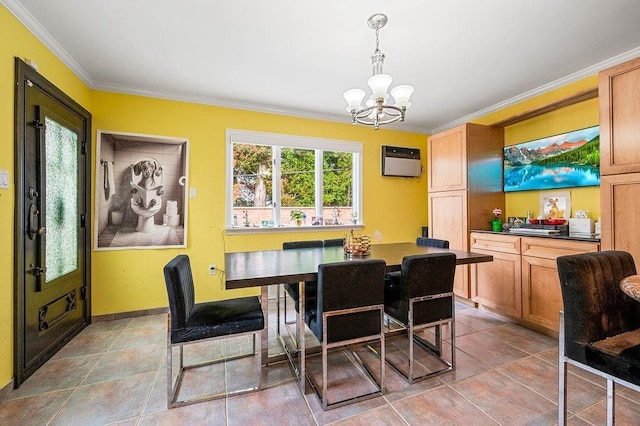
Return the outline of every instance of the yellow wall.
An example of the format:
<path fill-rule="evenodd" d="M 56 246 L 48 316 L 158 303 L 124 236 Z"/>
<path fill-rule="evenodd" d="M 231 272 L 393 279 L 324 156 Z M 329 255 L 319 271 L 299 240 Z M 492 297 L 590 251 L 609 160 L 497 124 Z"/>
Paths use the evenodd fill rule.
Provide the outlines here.
<path fill-rule="evenodd" d="M 10 186 L 8 190 L 0 188 L 0 285 L 0 357 L 0 390 L 10 381 L 13 375 L 13 299 L 14 225 L 14 151 L 14 57 L 28 58 L 37 63 L 41 74 L 51 81 L 85 108 L 90 110 L 90 90 L 60 61 L 46 48 L 2 6 L 0 6 L 0 76 L 0 152 L 0 169 L 9 171 Z"/>
<path fill-rule="evenodd" d="M 578 129 L 593 126 L 599 124 L 598 109 L 598 99 L 596 98 L 553 111 L 505 128 L 505 145 L 509 145 L 529 141 Z M 597 76 L 593 76 L 536 97 L 529 100 L 473 121 L 480 124 L 491 124 L 567 97 L 587 89 L 597 87 L 598 83 Z M 505 197 L 505 212 L 504 217 L 513 216 L 525 216 L 529 210 L 533 217 L 537 217 L 540 209 L 539 198 L 541 191 L 524 191 L 507 193 Z M 600 187 L 583 187 L 562 189 L 558 191 L 570 191 L 572 210 L 588 210 L 591 217 L 598 219 L 600 215 Z"/>
<path fill-rule="evenodd" d="M 207 275 L 207 265 L 214 263 L 220 267 L 224 264 L 224 252 L 280 248 L 283 241 L 301 239 L 322 239 L 345 235 L 343 231 L 308 232 L 248 235 L 227 235 L 223 234 L 225 217 L 225 132 L 227 128 L 363 142 L 364 233 L 371 234 L 379 230 L 384 242 L 414 240 L 426 223 L 426 176 L 414 179 L 382 177 L 380 173 L 381 145 L 387 144 L 420 148 L 426 155 L 426 136 L 417 134 L 334 123 L 135 96 L 95 91 L 92 98 L 93 129 L 99 130 L 140 133 L 189 138 L 189 187 L 197 187 L 197 198 L 188 199 L 187 249 L 103 251 L 93 253 L 93 316 L 167 306 L 162 270 L 165 263 L 178 253 L 185 253 L 190 256 L 199 299 L 226 298 L 248 293 L 248 291 L 223 291 L 218 277 Z"/>

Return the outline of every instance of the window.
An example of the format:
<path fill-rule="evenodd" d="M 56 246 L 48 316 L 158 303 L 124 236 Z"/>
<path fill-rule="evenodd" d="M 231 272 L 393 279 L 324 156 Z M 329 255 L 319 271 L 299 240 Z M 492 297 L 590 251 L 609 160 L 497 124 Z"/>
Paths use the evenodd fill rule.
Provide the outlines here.
<path fill-rule="evenodd" d="M 362 143 L 350 142 L 227 129 L 227 228 L 264 228 L 306 226 L 334 226 L 359 224 L 362 216 L 361 185 L 361 159 Z"/>

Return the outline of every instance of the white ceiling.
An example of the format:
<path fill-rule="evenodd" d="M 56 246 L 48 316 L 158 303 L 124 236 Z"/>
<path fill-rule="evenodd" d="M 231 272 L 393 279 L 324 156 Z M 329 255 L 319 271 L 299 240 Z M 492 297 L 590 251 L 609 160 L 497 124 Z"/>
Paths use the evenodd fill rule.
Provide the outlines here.
<path fill-rule="evenodd" d="M 353 86 L 367 89 L 366 80 L 371 75 L 370 56 L 375 47 L 375 33 L 365 24 L 370 14 L 384 12 L 390 20 L 380 32 L 380 48 L 386 56 L 385 71 L 395 77 L 392 85 L 409 83 L 416 87 L 406 121 L 393 127 L 430 134 L 589 75 L 640 55 L 640 0 L 335 0 L 313 1 L 287 0 L 187 0 L 0 0 L 91 88 L 345 122 L 350 121 L 342 93 Z"/>

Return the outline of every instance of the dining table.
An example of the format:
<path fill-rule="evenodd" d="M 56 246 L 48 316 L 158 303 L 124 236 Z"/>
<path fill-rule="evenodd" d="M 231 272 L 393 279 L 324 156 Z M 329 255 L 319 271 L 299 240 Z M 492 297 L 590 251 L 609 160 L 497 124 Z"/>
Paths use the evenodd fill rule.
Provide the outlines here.
<path fill-rule="evenodd" d="M 264 313 L 266 333 L 262 333 L 261 345 L 262 357 L 265 364 L 273 362 L 268 353 L 268 286 L 289 283 L 298 283 L 300 293 L 296 328 L 297 338 L 297 356 L 299 365 L 295 365 L 287 348 L 283 347 L 300 382 L 300 389 L 304 393 L 305 383 L 305 361 L 306 347 L 304 335 L 305 301 L 305 282 L 316 281 L 318 268 L 321 264 L 368 259 L 381 259 L 386 262 L 386 273 L 400 270 L 404 256 L 434 253 L 455 253 L 457 265 L 473 264 L 493 261 L 492 255 L 459 250 L 422 246 L 412 242 L 374 244 L 370 246 L 370 253 L 366 256 L 348 256 L 342 247 L 323 247 L 292 250 L 269 250 L 225 253 L 225 289 L 236 289 L 261 287 L 261 305 Z"/>

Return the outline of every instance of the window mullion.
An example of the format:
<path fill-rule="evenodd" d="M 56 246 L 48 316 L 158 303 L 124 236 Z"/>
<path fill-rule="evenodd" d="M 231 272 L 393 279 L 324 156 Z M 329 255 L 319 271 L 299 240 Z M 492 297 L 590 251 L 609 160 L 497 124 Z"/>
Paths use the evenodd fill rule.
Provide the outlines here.
<path fill-rule="evenodd" d="M 273 195 L 273 215 L 276 226 L 282 226 L 281 219 L 281 148 L 278 146 L 273 146 L 272 150 L 273 154 L 272 160 L 273 162 L 273 189 L 272 187 Z"/>
<path fill-rule="evenodd" d="M 323 206 L 324 202 L 323 197 L 324 192 L 323 185 L 323 177 L 324 173 L 323 166 L 323 150 L 315 150 L 315 211 L 316 217 L 323 217 Z"/>

